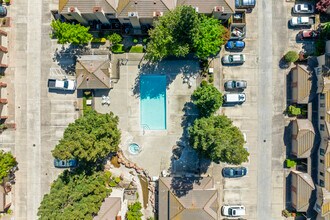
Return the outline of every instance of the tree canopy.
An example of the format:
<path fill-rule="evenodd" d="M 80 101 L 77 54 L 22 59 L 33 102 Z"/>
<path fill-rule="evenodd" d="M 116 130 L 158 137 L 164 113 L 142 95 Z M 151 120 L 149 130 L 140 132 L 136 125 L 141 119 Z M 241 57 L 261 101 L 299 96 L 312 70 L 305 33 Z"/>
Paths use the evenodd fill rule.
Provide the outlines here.
<path fill-rule="evenodd" d="M 0 152 L 0 183 L 2 183 L 3 179 L 9 175 L 10 171 L 13 167 L 17 165 L 17 161 L 16 160 L 10 152 L 4 152 L 2 149 Z"/>
<path fill-rule="evenodd" d="M 83 173 L 79 173 L 73 174 L 66 170 L 59 177 L 52 185 L 51 188 L 50 193 L 45 195 L 38 210 L 39 219 L 44 220 L 62 219 L 79 220 L 92 220 L 93 218 L 98 212 L 104 199 L 110 194 L 111 190 L 106 187 L 106 178 L 104 172 L 98 172 L 91 175 L 87 175 Z"/>
<path fill-rule="evenodd" d="M 53 20 L 51 23 L 52 30 L 53 28 L 52 37 L 58 38 L 57 39 L 59 44 L 73 43 L 74 44 L 85 44 L 89 42 L 92 38 L 92 34 L 88 33 L 89 27 L 85 27 L 80 25 L 81 24 L 73 24 L 62 22 L 59 20 Z"/>
<path fill-rule="evenodd" d="M 60 159 L 70 159 L 75 158 L 80 161 L 95 162 L 99 159 L 103 159 L 109 155 L 109 153 L 117 151 L 121 135 L 120 131 L 117 127 L 118 123 L 118 117 L 111 112 L 110 114 L 100 114 L 94 111 L 89 111 L 89 112 L 69 125 L 64 132 L 64 136 L 59 142 L 59 143 L 52 152 L 54 157 Z"/>
<path fill-rule="evenodd" d="M 106 38 L 111 42 L 112 46 L 113 45 L 119 44 L 122 40 L 122 37 L 118 34 L 116 33 L 114 33 L 110 35 Z"/>
<path fill-rule="evenodd" d="M 146 51 L 146 59 L 153 61 L 159 61 L 168 56 L 183 57 L 190 53 L 195 53 L 196 56 L 201 59 L 205 59 L 210 56 L 214 55 L 218 53 L 222 44 L 226 41 L 228 29 L 221 25 L 217 19 L 200 14 L 198 14 L 192 6 L 180 6 L 175 9 L 167 13 L 163 16 L 158 18 L 160 19 L 154 22 L 154 28 L 149 31 L 150 39 Z"/>
<path fill-rule="evenodd" d="M 128 205 L 128 210 L 126 215 L 126 219 L 129 220 L 141 220 L 143 215 L 141 211 L 142 207 L 141 203 L 139 202 L 135 202 L 135 203 Z"/>
<path fill-rule="evenodd" d="M 196 105 L 200 112 L 201 116 L 207 117 L 216 112 L 221 106 L 223 102 L 223 98 L 222 95 L 218 90 L 218 89 L 211 84 L 201 84 L 201 86 L 196 89 L 192 94 L 193 102 Z"/>
<path fill-rule="evenodd" d="M 247 161 L 249 153 L 243 148 L 244 140 L 243 136 L 241 132 L 237 127 L 233 125 L 231 120 L 226 116 L 220 115 L 218 116 L 211 116 L 207 118 L 202 118 L 195 120 L 194 124 L 189 128 L 189 132 L 190 140 L 192 147 L 202 156 L 210 159 L 215 162 L 224 162 L 237 165 Z"/>
<path fill-rule="evenodd" d="M 285 55 L 284 57 L 285 61 L 289 63 L 297 61 L 299 57 L 298 53 L 295 51 L 288 51 Z"/>

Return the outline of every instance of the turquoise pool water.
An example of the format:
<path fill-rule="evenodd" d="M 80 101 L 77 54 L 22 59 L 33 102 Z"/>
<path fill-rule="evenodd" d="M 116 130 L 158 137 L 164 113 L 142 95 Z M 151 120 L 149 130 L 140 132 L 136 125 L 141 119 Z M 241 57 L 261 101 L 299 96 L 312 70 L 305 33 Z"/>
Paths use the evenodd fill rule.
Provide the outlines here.
<path fill-rule="evenodd" d="M 141 128 L 144 128 L 146 130 L 166 130 L 166 75 L 141 75 L 140 78 L 140 116 Z"/>

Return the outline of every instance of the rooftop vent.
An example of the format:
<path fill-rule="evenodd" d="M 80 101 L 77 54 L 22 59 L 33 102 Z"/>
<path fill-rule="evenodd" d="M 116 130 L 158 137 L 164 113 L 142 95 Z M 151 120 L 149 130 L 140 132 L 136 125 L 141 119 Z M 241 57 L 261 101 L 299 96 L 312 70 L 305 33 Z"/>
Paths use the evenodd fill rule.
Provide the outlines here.
<path fill-rule="evenodd" d="M 75 7 L 70 7 L 69 10 L 69 12 L 75 12 Z"/>

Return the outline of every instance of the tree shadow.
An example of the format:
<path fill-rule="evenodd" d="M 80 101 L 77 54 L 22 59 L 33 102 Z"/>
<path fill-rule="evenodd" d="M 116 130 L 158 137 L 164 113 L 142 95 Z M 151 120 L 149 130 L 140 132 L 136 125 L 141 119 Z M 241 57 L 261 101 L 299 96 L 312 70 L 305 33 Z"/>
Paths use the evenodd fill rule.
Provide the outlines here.
<path fill-rule="evenodd" d="M 279 64 L 279 68 L 282 69 L 288 69 L 290 67 L 290 63 L 286 62 L 284 58 L 284 56 L 280 59 Z"/>
<path fill-rule="evenodd" d="M 190 145 L 189 137 L 189 133 L 188 129 L 199 116 L 198 111 L 195 105 L 191 102 L 186 102 L 182 110 L 184 113 L 181 124 L 183 131 L 182 135 L 180 139 L 177 143 L 172 149 L 171 165 L 170 168 L 172 176 L 174 176 L 171 183 L 174 193 L 179 197 L 186 195 L 189 191 L 193 189 L 194 184 L 199 184 L 199 181 L 203 179 L 201 175 L 206 173 L 211 163 L 210 159 L 202 158 L 198 154 Z"/>
<path fill-rule="evenodd" d="M 91 50 L 87 47 L 79 45 L 78 45 L 75 45 L 71 44 L 67 47 L 62 46 L 61 49 L 56 49 L 54 54 L 53 61 L 58 63 L 57 64 L 66 72 L 64 73 L 71 75 L 75 75 L 75 67 L 77 58 L 78 58 L 82 55 L 87 53 Z"/>
<path fill-rule="evenodd" d="M 133 93 L 135 97 L 140 97 L 140 89 L 141 85 L 145 85 L 148 87 L 148 90 L 144 90 L 144 95 L 151 98 L 156 98 L 159 94 L 159 88 L 156 86 L 150 86 L 146 85 L 151 82 L 141 80 L 143 76 L 150 75 L 166 75 L 166 88 L 168 89 L 170 84 L 174 81 L 179 74 L 183 74 L 184 77 L 196 75 L 200 74 L 200 68 L 198 60 L 174 60 L 168 59 L 157 63 L 147 63 L 142 65 L 140 69 L 139 73 L 135 80 L 133 88 Z M 140 84 L 144 82 L 146 84 Z"/>
<path fill-rule="evenodd" d="M 188 177 L 172 177 L 171 182 L 171 187 L 172 193 L 173 193 L 179 198 L 184 196 L 188 194 L 189 192 L 189 191 L 193 190 L 195 184 L 200 185 L 203 178 L 201 177 L 190 177 L 186 176 Z"/>

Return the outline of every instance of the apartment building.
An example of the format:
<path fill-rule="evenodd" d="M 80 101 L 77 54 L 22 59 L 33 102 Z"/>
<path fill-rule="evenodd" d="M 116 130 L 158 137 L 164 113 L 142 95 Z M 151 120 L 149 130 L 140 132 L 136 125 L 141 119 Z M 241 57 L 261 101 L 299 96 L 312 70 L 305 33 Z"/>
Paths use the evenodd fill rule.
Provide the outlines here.
<path fill-rule="evenodd" d="M 314 69 L 317 77 L 317 82 L 318 104 L 319 102 L 318 111 L 318 127 L 320 134 L 321 139 L 318 154 L 317 180 L 316 184 L 317 194 L 317 199 L 314 208 L 318 213 L 318 220 L 330 220 L 330 146 L 330 80 L 330 41 L 327 41 L 326 44 L 325 54 L 318 57 L 318 66 Z"/>
<path fill-rule="evenodd" d="M 141 29 L 151 26 L 154 20 L 171 10 L 180 5 L 186 5 L 194 7 L 197 12 L 202 13 L 206 15 L 213 16 L 218 19 L 225 20 L 229 19 L 232 14 L 235 13 L 235 0 L 210 0 L 206 1 L 200 0 L 59 0 L 59 6 L 58 13 L 62 15 L 66 20 L 88 26 L 93 25 L 100 28 L 105 27 L 111 29 L 120 28 L 120 25 L 125 25 L 134 29 Z"/>

